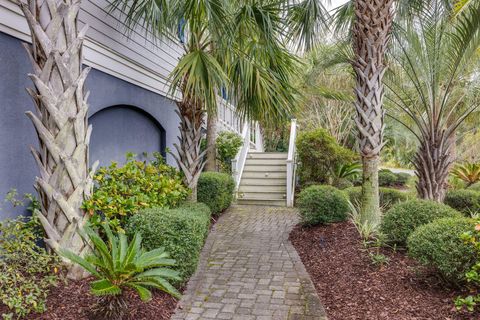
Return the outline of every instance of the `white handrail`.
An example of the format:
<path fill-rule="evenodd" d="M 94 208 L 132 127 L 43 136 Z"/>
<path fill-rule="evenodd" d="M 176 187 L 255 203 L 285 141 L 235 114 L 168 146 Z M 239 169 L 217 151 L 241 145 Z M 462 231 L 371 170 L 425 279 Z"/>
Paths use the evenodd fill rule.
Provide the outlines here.
<path fill-rule="evenodd" d="M 239 190 L 238 189 L 245 164 L 250 146 L 250 122 L 245 122 L 243 127 L 242 134 L 243 144 L 236 156 L 232 161 L 232 172 L 235 182 L 235 190 Z"/>
<path fill-rule="evenodd" d="M 286 184 L 287 190 L 287 197 L 286 201 L 287 203 L 287 207 L 293 207 L 294 201 L 295 184 L 296 158 L 296 141 L 297 128 L 296 119 L 292 119 L 291 124 L 290 136 L 289 141 L 289 146 L 287 158 L 287 186 Z"/>

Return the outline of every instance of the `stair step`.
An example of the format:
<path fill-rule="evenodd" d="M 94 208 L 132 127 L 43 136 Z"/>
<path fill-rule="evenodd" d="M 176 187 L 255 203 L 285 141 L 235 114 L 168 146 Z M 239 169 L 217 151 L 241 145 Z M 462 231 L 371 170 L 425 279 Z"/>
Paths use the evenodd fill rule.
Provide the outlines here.
<path fill-rule="evenodd" d="M 286 179 L 284 178 L 275 178 L 265 177 L 262 175 L 261 177 L 255 178 L 242 178 L 241 181 L 240 185 L 244 185 L 267 186 L 282 186 L 286 185 Z"/>
<path fill-rule="evenodd" d="M 286 194 L 286 185 L 256 185 L 245 185 L 241 183 L 238 192 L 241 193 L 253 193 L 276 192 L 284 194 Z"/>
<path fill-rule="evenodd" d="M 286 172 L 286 165 L 252 165 L 246 164 L 244 168 L 244 171 L 257 171 L 264 172 Z"/>
<path fill-rule="evenodd" d="M 274 199 L 281 200 L 286 198 L 286 192 L 266 191 L 259 192 L 253 191 L 254 192 L 251 191 L 247 192 L 237 192 L 237 198 L 240 199 L 245 198 L 266 199 Z"/>
<path fill-rule="evenodd" d="M 264 158 L 254 158 L 248 159 L 248 157 L 245 164 L 246 166 L 251 165 L 263 165 L 268 166 L 275 165 L 282 166 L 286 166 L 286 159 Z"/>
<path fill-rule="evenodd" d="M 241 205 L 255 205 L 274 206 L 286 206 L 286 200 L 270 199 L 259 199 L 251 198 L 245 199 L 237 199 L 237 203 Z"/>
<path fill-rule="evenodd" d="M 254 170 L 250 171 L 245 168 L 242 175 L 242 180 L 246 178 L 261 179 L 286 179 L 286 171 L 279 171 L 275 172 L 267 171 L 269 172 Z"/>
<path fill-rule="evenodd" d="M 272 153 L 266 152 L 249 152 L 247 156 L 247 159 L 287 159 L 288 154 L 286 153 L 270 152 Z"/>

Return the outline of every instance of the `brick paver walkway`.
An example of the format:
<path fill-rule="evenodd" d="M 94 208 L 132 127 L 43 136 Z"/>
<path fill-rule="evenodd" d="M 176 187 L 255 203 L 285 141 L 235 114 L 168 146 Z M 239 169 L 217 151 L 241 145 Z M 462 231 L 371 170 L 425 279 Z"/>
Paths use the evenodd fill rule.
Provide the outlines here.
<path fill-rule="evenodd" d="M 289 230 L 299 221 L 295 209 L 255 206 L 235 206 L 223 215 L 212 229 L 202 253 L 200 264 L 194 276 L 190 279 L 185 293 L 172 320 L 221 319 L 261 320 L 306 319 L 325 320 L 326 316 L 312 283 L 297 253 L 288 239 Z"/>

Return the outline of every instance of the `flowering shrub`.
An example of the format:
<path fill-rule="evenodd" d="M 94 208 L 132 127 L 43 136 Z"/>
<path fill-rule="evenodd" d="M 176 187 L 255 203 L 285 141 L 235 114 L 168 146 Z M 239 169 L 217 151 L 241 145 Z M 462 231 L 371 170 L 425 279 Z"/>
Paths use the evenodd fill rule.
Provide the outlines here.
<path fill-rule="evenodd" d="M 99 226 L 102 220 L 108 220 L 111 226 L 118 231 L 122 231 L 126 218 L 144 208 L 157 207 L 175 207 L 185 200 L 189 193 L 188 189 L 184 186 L 179 172 L 174 168 L 166 164 L 160 154 L 154 154 L 155 158 L 152 162 L 135 160 L 135 154 L 127 154 L 127 163 L 120 168 L 116 162 L 112 162 L 110 166 L 100 168 L 94 178 L 96 186 L 91 198 L 83 202 L 83 208 L 91 215 L 90 222 L 93 226 Z"/>

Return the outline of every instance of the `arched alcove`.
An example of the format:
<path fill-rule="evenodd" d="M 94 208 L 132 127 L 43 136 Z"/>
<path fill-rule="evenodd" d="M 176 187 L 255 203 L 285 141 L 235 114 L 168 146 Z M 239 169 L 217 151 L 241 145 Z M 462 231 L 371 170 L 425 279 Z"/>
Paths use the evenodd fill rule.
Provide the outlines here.
<path fill-rule="evenodd" d="M 120 163 L 124 162 L 126 152 L 133 152 L 140 155 L 144 152 L 152 153 L 156 151 L 162 153 L 165 157 L 165 130 L 157 120 L 140 108 L 124 105 L 118 105 L 102 109 L 89 117 L 89 121 L 93 128 L 90 144 L 90 159 L 91 165 L 94 161 L 99 160 L 101 166 L 106 166 L 112 161 L 116 161 Z"/>

